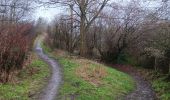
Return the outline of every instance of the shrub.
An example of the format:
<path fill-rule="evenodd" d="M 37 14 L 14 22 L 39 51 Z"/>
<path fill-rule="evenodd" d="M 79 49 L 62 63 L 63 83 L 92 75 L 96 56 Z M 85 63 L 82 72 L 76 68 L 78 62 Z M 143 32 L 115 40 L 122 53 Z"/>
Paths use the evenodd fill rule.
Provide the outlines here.
<path fill-rule="evenodd" d="M 22 25 L 14 26 L 14 25 L 5 28 L 0 31 L 0 82 L 4 83 L 8 82 L 10 78 L 10 74 L 16 70 L 21 69 L 24 62 L 24 59 L 28 50 L 30 41 L 29 35 L 27 35 L 30 31 L 32 27 L 32 26 L 28 24 L 24 24 Z"/>

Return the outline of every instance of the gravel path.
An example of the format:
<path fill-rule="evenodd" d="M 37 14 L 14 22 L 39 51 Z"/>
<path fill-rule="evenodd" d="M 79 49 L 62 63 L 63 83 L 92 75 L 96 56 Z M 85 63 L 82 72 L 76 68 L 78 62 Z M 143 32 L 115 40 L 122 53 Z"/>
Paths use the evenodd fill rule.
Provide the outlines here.
<path fill-rule="evenodd" d="M 55 62 L 57 61 L 53 59 L 48 57 L 49 56 L 45 54 L 42 49 L 41 45 L 40 45 L 43 39 L 43 35 L 40 39 L 38 39 L 35 45 L 36 45 L 35 48 L 36 53 L 38 54 L 40 58 L 41 58 L 50 65 L 52 72 L 51 76 L 47 85 L 43 90 L 41 94 L 40 92 L 39 100 L 56 100 L 57 91 L 61 82 L 62 76 L 61 78 L 61 74 L 60 71 L 61 73 L 60 67 L 58 63 L 59 62 Z"/>
<path fill-rule="evenodd" d="M 152 88 L 150 83 L 143 78 L 137 70 L 134 70 L 136 69 L 130 66 L 120 65 L 113 65 L 117 67 L 115 68 L 123 72 L 127 73 L 133 77 L 136 83 L 136 90 L 129 94 L 125 97 L 125 100 L 157 100 L 156 97 L 156 95 Z"/>

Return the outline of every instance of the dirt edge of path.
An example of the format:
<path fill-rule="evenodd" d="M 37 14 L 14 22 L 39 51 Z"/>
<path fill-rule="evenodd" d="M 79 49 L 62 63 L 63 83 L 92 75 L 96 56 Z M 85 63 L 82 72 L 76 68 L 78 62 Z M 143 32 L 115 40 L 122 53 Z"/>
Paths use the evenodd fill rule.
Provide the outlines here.
<path fill-rule="evenodd" d="M 136 83 L 136 89 L 125 97 L 124 100 L 158 100 L 156 96 L 156 94 L 152 87 L 152 86 L 149 81 L 145 80 L 141 74 L 141 73 L 137 71 L 138 70 L 134 68 L 134 67 L 126 65 L 122 65 L 116 64 L 117 65 L 112 65 L 113 67 L 114 68 L 118 70 L 128 74 L 133 78 Z"/>
<path fill-rule="evenodd" d="M 51 58 L 46 54 L 43 51 L 42 46 L 41 48 L 41 43 L 42 43 L 46 36 L 46 34 L 41 34 L 43 35 L 38 36 L 36 40 L 35 39 L 34 49 L 36 53 L 42 60 L 48 64 L 51 70 L 51 76 L 49 77 L 47 85 L 42 90 L 38 96 L 38 100 L 56 100 L 57 97 L 55 96 L 57 96 L 59 87 L 62 81 L 62 76 L 61 69 L 59 63 L 55 60 Z"/>

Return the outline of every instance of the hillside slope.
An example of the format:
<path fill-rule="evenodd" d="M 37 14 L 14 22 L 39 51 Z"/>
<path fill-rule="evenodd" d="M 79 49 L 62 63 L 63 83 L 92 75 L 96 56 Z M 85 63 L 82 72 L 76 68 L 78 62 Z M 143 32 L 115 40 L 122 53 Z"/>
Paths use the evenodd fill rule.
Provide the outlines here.
<path fill-rule="evenodd" d="M 135 86 L 133 79 L 128 75 L 126 74 L 109 67 L 98 63 L 94 61 L 83 58 L 82 58 L 75 56 L 69 56 L 67 53 L 60 50 L 56 50 L 52 52 L 49 48 L 44 45 L 43 46 L 44 50 L 52 57 L 58 60 L 59 60 L 60 63 L 62 67 L 63 71 L 64 83 L 63 81 L 62 87 L 60 87 L 58 99 L 63 100 L 67 99 L 84 100 L 112 100 L 123 99 L 124 96 L 133 90 L 134 90 Z"/>

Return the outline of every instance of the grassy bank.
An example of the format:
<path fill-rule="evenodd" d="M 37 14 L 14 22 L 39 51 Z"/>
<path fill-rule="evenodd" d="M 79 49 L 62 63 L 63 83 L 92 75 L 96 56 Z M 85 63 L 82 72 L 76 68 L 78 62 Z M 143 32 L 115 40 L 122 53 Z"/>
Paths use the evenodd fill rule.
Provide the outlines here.
<path fill-rule="evenodd" d="M 46 53 L 47 53 L 59 61 L 62 67 L 63 71 L 63 76 L 64 82 L 61 87 L 59 91 L 59 97 L 58 95 L 59 100 L 69 100 L 72 98 L 76 100 L 115 100 L 123 98 L 123 96 L 133 90 L 135 86 L 134 83 L 133 79 L 128 75 L 108 67 L 98 63 L 97 62 L 75 56 L 70 56 L 65 52 L 58 50 L 53 51 L 44 45 L 43 46 L 43 47 Z"/>
<path fill-rule="evenodd" d="M 152 85 L 152 86 L 156 93 L 159 100 L 170 100 L 170 83 L 167 79 L 166 80 L 167 76 L 151 70 L 143 69 L 139 69 L 139 70 L 144 76 L 147 80 L 149 80 Z"/>
<path fill-rule="evenodd" d="M 42 87 L 46 84 L 46 80 L 48 76 L 49 78 L 50 72 L 50 71 L 47 64 L 42 61 L 42 60 L 38 58 L 36 54 L 32 53 L 28 60 L 26 62 L 25 68 L 17 73 L 15 78 L 14 79 L 15 81 L 11 83 L 5 84 L 0 84 L 0 100 L 27 100 L 34 99 L 36 98 L 38 93 Z"/>
<path fill-rule="evenodd" d="M 165 81 L 164 78 L 166 77 L 160 77 L 162 78 L 154 79 L 152 82 L 153 86 L 159 97 L 159 99 L 164 100 L 170 100 L 170 82 Z"/>

